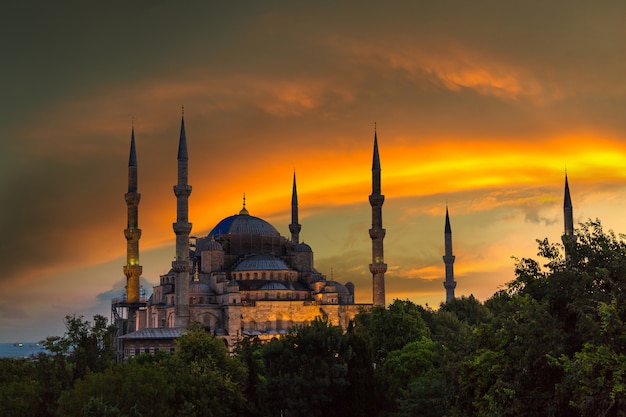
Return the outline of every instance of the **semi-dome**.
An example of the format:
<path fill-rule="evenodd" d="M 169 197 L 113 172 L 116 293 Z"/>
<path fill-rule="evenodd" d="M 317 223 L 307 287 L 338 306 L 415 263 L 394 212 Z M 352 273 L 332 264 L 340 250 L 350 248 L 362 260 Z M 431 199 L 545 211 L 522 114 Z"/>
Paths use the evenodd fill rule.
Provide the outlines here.
<path fill-rule="evenodd" d="M 205 283 L 197 281 L 192 281 L 189 285 L 189 294 L 192 295 L 204 295 L 209 294 L 210 290 L 209 285 Z"/>
<path fill-rule="evenodd" d="M 222 251 L 223 249 L 222 245 L 218 242 L 212 239 L 210 240 L 204 244 L 203 250 L 214 251 Z"/>
<path fill-rule="evenodd" d="M 280 233 L 269 223 L 262 219 L 248 214 L 247 210 L 243 209 L 239 214 L 228 217 L 220 221 L 208 235 L 216 237 L 224 235 L 233 234 L 255 235 L 272 236 L 279 237 Z"/>
<path fill-rule="evenodd" d="M 327 281 L 327 285 L 335 287 L 337 293 L 343 295 L 350 295 L 350 292 L 348 288 L 344 285 L 336 281 Z"/>
<path fill-rule="evenodd" d="M 312 248 L 309 245 L 305 243 L 299 243 L 295 245 L 294 246 L 294 251 L 297 252 L 312 252 Z"/>
<path fill-rule="evenodd" d="M 288 288 L 284 285 L 283 284 L 276 281 L 271 281 L 258 288 L 261 290 L 288 290 Z"/>
<path fill-rule="evenodd" d="M 234 269 L 234 271 L 261 271 L 284 270 L 290 270 L 290 268 L 281 260 L 270 255 L 256 255 L 245 259 L 238 264 Z"/>

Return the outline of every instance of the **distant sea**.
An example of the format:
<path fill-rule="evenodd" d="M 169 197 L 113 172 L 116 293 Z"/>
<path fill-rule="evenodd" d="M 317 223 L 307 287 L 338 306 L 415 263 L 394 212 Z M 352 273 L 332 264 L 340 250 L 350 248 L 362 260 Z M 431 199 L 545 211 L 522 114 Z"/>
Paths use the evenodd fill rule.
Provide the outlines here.
<path fill-rule="evenodd" d="M 36 342 L 23 342 L 21 343 L 0 343 L 0 358 L 28 358 L 33 356 L 37 356 L 39 353 L 43 353 L 47 352 L 43 347 Z"/>

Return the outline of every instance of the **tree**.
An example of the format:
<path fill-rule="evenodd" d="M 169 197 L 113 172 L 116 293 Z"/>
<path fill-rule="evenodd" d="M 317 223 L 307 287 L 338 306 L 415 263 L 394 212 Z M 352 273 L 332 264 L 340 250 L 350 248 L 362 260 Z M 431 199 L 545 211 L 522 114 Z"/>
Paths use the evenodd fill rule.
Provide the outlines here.
<path fill-rule="evenodd" d="M 279 339 L 274 339 L 262 347 L 261 353 L 264 365 L 263 384 L 260 388 L 260 398 L 265 407 L 262 415 L 283 415 L 287 417 L 305 416 L 322 417 L 342 416 L 342 402 L 346 400 L 346 390 L 348 386 L 348 362 L 351 353 L 346 347 L 341 327 L 332 325 L 328 320 L 316 318 L 309 326 L 296 326 L 291 333 L 285 335 Z"/>
<path fill-rule="evenodd" d="M 407 300 L 395 300 L 387 309 L 380 307 L 374 307 L 371 311 L 359 314 L 355 319 L 355 332 L 369 338 L 374 350 L 374 360 L 378 365 L 382 364 L 389 353 L 402 348 L 408 343 L 429 335 L 429 330 L 422 317 L 422 308 Z"/>
<path fill-rule="evenodd" d="M 445 415 L 447 408 L 445 381 L 439 370 L 439 366 L 436 362 L 436 343 L 424 336 L 421 340 L 410 342 L 401 349 L 389 353 L 381 368 L 380 376 L 388 396 L 391 400 L 395 400 L 397 407 L 397 416 L 421 416 L 436 417 Z"/>
<path fill-rule="evenodd" d="M 59 415 L 68 416 L 80 416 L 99 413 L 132 417 L 158 415 L 164 417 L 182 415 L 192 417 L 196 416 L 219 417 L 239 416 L 245 408 L 243 389 L 246 377 L 245 367 L 235 358 L 230 356 L 222 341 L 216 338 L 202 328 L 192 327 L 176 341 L 179 347 L 173 355 L 165 352 L 153 355 L 141 355 L 126 362 L 106 369 L 101 372 L 90 373 L 83 379 L 77 381 L 73 389 L 63 392 L 59 401 Z"/>
<path fill-rule="evenodd" d="M 37 415 L 37 403 L 39 387 L 36 370 L 32 362 L 24 360 L 1 358 L 0 363 L 0 415 L 5 416 L 24 417 Z"/>
<path fill-rule="evenodd" d="M 94 315 L 92 323 L 83 319 L 83 316 L 69 315 L 64 318 L 66 333 L 61 337 L 56 336 L 47 338 L 43 342 L 44 347 L 55 356 L 67 358 L 73 373 L 73 379 L 83 378 L 88 372 L 96 372 L 104 370 L 114 363 L 115 357 L 114 339 L 116 331 L 115 325 L 107 325 L 107 319 L 101 315 Z"/>

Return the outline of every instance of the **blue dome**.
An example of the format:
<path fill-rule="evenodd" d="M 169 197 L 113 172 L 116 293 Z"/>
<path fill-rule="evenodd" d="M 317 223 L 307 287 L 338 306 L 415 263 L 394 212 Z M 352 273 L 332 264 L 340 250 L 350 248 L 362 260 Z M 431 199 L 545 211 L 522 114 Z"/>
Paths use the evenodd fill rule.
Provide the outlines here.
<path fill-rule="evenodd" d="M 280 237 L 279 232 L 270 224 L 264 220 L 257 217 L 246 214 L 237 214 L 224 219 L 217 224 L 210 233 L 209 236 L 213 236 L 217 237 L 223 235 L 232 234 L 255 235 L 271 236 Z"/>
<path fill-rule="evenodd" d="M 238 264 L 234 269 L 234 271 L 256 271 L 263 270 L 267 271 L 278 270 L 291 270 L 282 260 L 269 255 L 256 255 L 245 259 Z"/>

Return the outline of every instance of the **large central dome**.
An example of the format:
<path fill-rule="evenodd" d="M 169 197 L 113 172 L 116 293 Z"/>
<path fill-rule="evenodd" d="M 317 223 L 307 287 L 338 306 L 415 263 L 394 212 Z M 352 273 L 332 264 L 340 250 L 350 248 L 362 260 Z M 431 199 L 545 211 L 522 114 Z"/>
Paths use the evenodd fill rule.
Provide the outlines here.
<path fill-rule="evenodd" d="M 280 233 L 270 224 L 264 220 L 248 214 L 247 210 L 244 208 L 239 214 L 228 217 L 220 221 L 213 229 L 210 233 L 209 236 L 217 237 L 230 234 L 254 235 L 271 236 L 280 237 Z"/>

